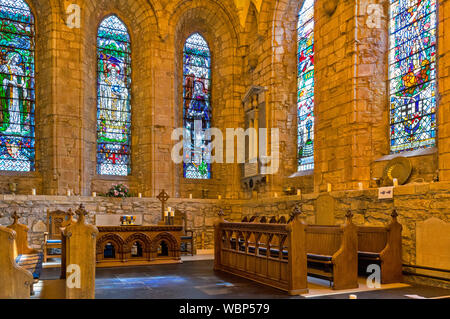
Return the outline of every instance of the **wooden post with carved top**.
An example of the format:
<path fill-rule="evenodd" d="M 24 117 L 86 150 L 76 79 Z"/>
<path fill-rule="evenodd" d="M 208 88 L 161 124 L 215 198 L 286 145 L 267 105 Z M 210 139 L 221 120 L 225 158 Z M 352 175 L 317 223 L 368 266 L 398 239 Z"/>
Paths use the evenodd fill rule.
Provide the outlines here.
<path fill-rule="evenodd" d="M 86 224 L 86 215 L 88 214 L 83 205 L 80 205 L 76 212 L 78 216 L 78 222 L 67 225 L 62 232 L 63 236 L 63 244 L 65 245 L 64 264 L 68 267 L 62 271 L 66 276 L 62 276 L 66 279 L 66 299 L 95 299 L 95 280 L 96 258 L 96 238 L 98 234 L 98 230 L 95 226 Z"/>
<path fill-rule="evenodd" d="M 288 281 L 289 283 L 288 293 L 291 295 L 298 295 L 308 293 L 307 274 L 307 264 L 306 241 L 306 226 L 305 219 L 299 207 L 295 206 L 291 216 L 291 221 L 288 226 L 288 244 L 289 250 L 288 269 L 288 273 L 290 277 Z"/>

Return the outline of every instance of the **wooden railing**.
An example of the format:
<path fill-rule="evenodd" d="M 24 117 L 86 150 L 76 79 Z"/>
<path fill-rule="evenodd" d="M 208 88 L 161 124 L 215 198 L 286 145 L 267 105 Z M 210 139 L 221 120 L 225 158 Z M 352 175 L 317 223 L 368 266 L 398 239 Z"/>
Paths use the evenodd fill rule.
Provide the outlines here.
<path fill-rule="evenodd" d="M 306 237 L 305 230 L 306 226 L 299 214 L 295 214 L 290 224 L 260 223 L 256 222 L 230 223 L 223 220 L 223 214 L 215 226 L 215 258 L 214 269 L 230 273 L 286 291 L 292 295 L 297 295 L 307 293 L 307 266 L 305 245 Z"/>

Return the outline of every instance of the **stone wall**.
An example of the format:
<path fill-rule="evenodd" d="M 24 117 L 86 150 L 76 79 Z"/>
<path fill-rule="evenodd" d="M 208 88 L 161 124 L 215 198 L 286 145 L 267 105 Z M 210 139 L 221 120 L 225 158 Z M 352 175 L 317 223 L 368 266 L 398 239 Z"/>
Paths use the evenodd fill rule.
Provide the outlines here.
<path fill-rule="evenodd" d="M 403 226 L 402 240 L 403 248 L 403 263 L 412 265 L 416 265 L 416 224 L 433 217 L 437 218 L 446 222 L 450 222 L 450 182 L 439 182 L 437 183 L 413 183 L 395 188 L 393 199 L 383 200 L 378 199 L 378 189 L 374 188 L 361 190 L 333 191 L 329 193 L 313 193 L 296 196 L 282 196 L 275 198 L 264 198 L 248 200 L 227 200 L 170 198 L 166 205 L 187 213 L 187 228 L 195 230 L 195 245 L 197 249 L 211 249 L 215 246 L 213 240 L 214 223 L 217 218 L 217 212 L 222 208 L 224 212 L 226 221 L 240 222 L 244 216 L 284 216 L 288 217 L 295 205 L 299 204 L 306 215 L 306 223 L 315 224 L 318 217 L 317 208 L 317 198 L 322 195 L 327 194 L 334 199 L 334 212 L 332 212 L 335 225 L 343 222 L 347 211 L 351 210 L 354 215 L 354 223 L 360 225 L 384 225 L 389 223 L 392 210 L 396 209 L 399 215 L 398 220 Z M 33 247 L 41 249 L 43 241 L 43 233 L 46 229 L 46 211 L 59 209 L 66 210 L 70 208 L 75 209 L 82 202 L 90 214 L 89 218 L 92 223 L 98 215 L 114 214 L 119 215 L 128 214 L 143 215 L 143 223 L 148 224 L 157 224 L 161 219 L 161 204 L 156 198 L 127 198 L 123 199 L 100 197 L 0 195 L 0 224 L 7 225 L 11 222 L 10 216 L 15 210 L 22 216 L 20 221 L 30 227 L 30 242 Z"/>

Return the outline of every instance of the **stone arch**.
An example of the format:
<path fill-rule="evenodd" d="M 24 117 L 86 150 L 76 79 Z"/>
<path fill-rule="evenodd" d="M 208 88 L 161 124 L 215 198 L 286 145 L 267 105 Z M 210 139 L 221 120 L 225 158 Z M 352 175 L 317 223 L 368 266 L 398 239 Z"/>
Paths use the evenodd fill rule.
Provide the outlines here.
<path fill-rule="evenodd" d="M 236 76 L 240 67 L 238 52 L 239 43 L 238 32 L 240 28 L 238 17 L 229 12 L 233 12 L 228 5 L 221 1 L 204 1 L 195 2 L 181 1 L 168 8 L 172 13 L 168 26 L 171 40 L 174 44 L 175 76 L 174 80 L 175 86 L 174 127 L 183 127 L 182 115 L 183 111 L 183 94 L 182 77 L 183 51 L 184 43 L 188 36 L 196 32 L 200 33 L 209 44 L 211 55 L 211 79 L 212 83 L 211 90 L 212 127 L 218 128 L 225 132 L 226 127 L 239 127 L 235 118 L 244 118 L 237 116 L 233 119 L 224 115 L 242 112 L 240 105 L 240 99 L 237 92 L 241 80 Z M 238 171 L 237 166 L 229 169 L 227 173 L 220 167 L 225 164 L 212 163 L 212 178 L 208 180 L 191 180 L 183 178 L 183 164 L 172 164 L 172 170 L 175 192 L 187 197 L 189 193 L 194 193 L 203 186 L 211 190 L 217 189 L 226 179 L 230 180 L 230 172 L 237 181 Z"/>
<path fill-rule="evenodd" d="M 153 72 L 154 66 L 157 62 L 154 57 L 158 55 L 154 51 L 161 39 L 158 20 L 155 10 L 161 7 L 159 1 L 137 0 L 131 6 L 127 1 L 111 0 L 101 0 L 97 1 L 85 1 L 83 16 L 84 23 L 80 35 L 82 43 L 81 55 L 83 73 L 82 94 L 82 101 L 83 125 L 88 132 L 83 142 L 84 155 L 83 166 L 84 193 L 89 194 L 92 188 L 107 191 L 111 182 L 111 178 L 96 176 L 97 137 L 91 132 L 96 132 L 96 111 L 97 89 L 97 79 L 96 44 L 98 27 L 105 17 L 115 14 L 126 26 L 130 35 L 131 49 L 131 124 L 133 137 L 131 141 L 131 174 L 125 178 L 131 189 L 135 189 L 139 185 L 143 185 L 143 191 L 150 187 L 149 183 L 152 170 L 148 161 L 142 158 L 152 157 L 151 142 L 151 137 L 143 132 L 146 123 L 153 122 L 152 110 L 154 105 L 154 89 Z M 112 179 L 116 182 L 124 182 L 123 178 Z"/>
<path fill-rule="evenodd" d="M 26 185 L 27 189 L 35 188 L 38 193 L 42 193 L 48 186 L 50 180 L 51 168 L 51 160 L 55 155 L 48 146 L 48 142 L 53 137 L 46 134 L 50 130 L 45 130 L 45 116 L 50 113 L 49 109 L 52 97 L 48 89 L 54 78 L 51 71 L 52 67 L 51 53 L 53 48 L 48 46 L 50 42 L 52 27 L 54 23 L 53 16 L 56 10 L 57 5 L 56 0 L 23 0 L 28 6 L 34 18 L 34 30 L 35 54 L 34 58 L 35 68 L 35 171 L 25 174 L 17 174 L 13 172 L 5 174 L 0 174 L 0 188 L 8 189 L 8 183 L 16 183 L 19 187 L 18 191 L 21 191 L 20 185 Z"/>

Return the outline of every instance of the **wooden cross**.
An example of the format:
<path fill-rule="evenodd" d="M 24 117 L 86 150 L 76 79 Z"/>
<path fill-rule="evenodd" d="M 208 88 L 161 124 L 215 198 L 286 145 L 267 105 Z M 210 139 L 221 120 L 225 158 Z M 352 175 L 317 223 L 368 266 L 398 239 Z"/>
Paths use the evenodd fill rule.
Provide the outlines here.
<path fill-rule="evenodd" d="M 162 212 L 162 220 L 164 220 L 165 203 L 167 202 L 170 197 L 169 196 L 165 191 L 164 188 L 157 197 L 157 199 L 159 199 L 161 201 L 162 205 L 161 214 Z"/>

